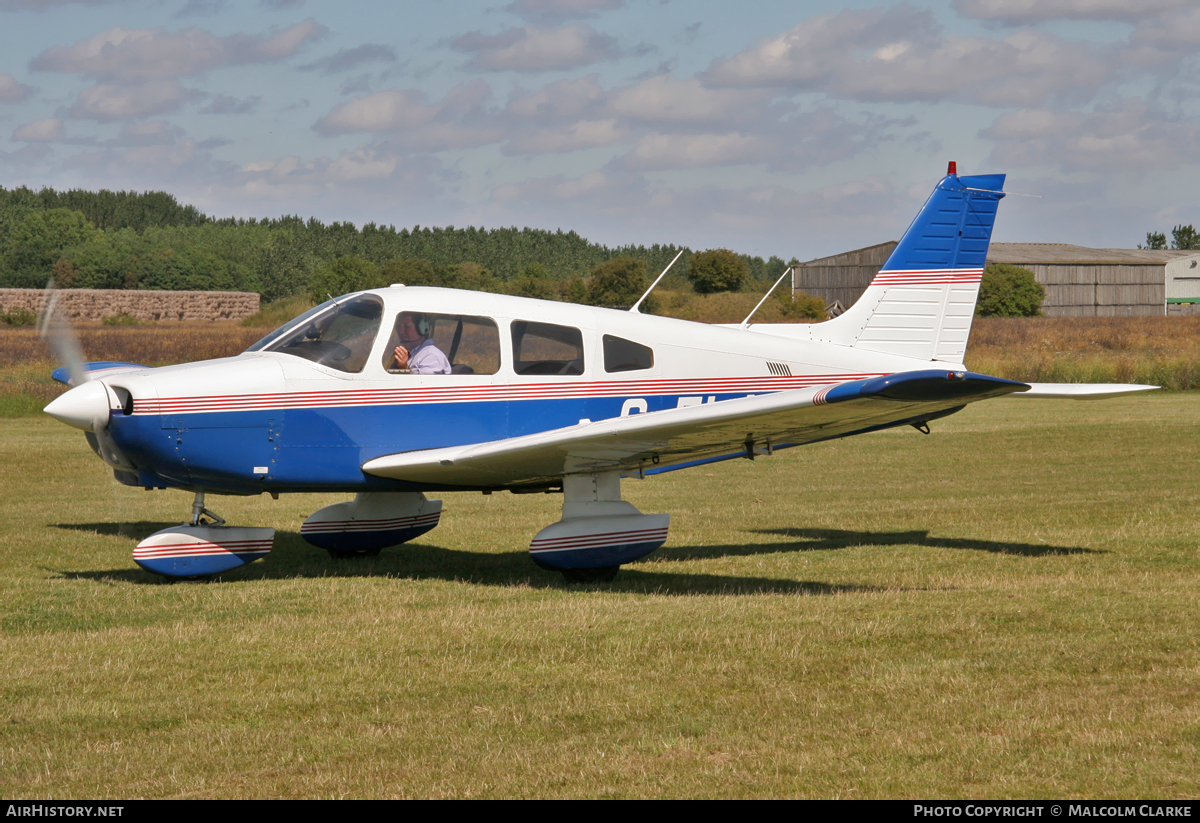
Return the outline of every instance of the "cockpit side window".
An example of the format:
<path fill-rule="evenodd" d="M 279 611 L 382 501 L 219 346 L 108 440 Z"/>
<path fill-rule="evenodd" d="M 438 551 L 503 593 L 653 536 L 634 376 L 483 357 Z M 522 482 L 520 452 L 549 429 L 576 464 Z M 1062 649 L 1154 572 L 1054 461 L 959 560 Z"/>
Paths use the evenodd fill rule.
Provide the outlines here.
<path fill-rule="evenodd" d="M 313 311 L 292 322 L 282 334 L 273 335 L 249 350 L 270 351 L 293 355 L 346 373 L 360 373 L 369 357 L 380 327 L 383 311 L 382 300 L 372 295 L 359 295 L 329 302 L 322 307 L 324 311 Z"/>
<path fill-rule="evenodd" d="M 603 335 L 602 339 L 605 367 L 605 371 L 610 373 L 639 370 L 645 370 L 653 368 L 654 360 L 653 352 L 649 347 L 621 338 L 610 335 Z"/>
<path fill-rule="evenodd" d="M 579 329 L 537 322 L 516 320 L 511 325 L 513 345 L 514 369 L 520 375 L 581 375 L 584 370 L 584 356 L 582 335 Z"/>
<path fill-rule="evenodd" d="M 486 317 L 409 312 L 403 311 L 398 314 L 382 356 L 384 369 L 395 372 L 395 348 L 404 343 L 400 338 L 401 329 L 400 316 L 412 316 L 419 327 L 415 332 L 430 341 L 451 363 L 451 374 L 496 374 L 500 365 L 500 348 L 498 326 L 494 320 Z"/>

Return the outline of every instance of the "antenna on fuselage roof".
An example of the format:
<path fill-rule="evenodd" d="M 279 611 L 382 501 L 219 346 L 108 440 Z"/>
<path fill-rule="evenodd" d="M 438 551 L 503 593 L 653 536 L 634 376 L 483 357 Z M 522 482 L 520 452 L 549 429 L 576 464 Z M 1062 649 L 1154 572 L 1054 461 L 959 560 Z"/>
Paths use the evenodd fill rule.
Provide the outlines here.
<path fill-rule="evenodd" d="M 666 274 L 683 253 L 684 249 L 680 249 L 675 257 L 662 272 L 647 290 L 629 310 L 630 312 L 639 313 L 638 308 L 659 282 Z"/>
<path fill-rule="evenodd" d="M 742 322 L 739 326 L 740 331 L 746 329 L 752 317 L 786 276 L 794 270 L 794 266 L 789 266 L 778 279 L 754 308 Z"/>

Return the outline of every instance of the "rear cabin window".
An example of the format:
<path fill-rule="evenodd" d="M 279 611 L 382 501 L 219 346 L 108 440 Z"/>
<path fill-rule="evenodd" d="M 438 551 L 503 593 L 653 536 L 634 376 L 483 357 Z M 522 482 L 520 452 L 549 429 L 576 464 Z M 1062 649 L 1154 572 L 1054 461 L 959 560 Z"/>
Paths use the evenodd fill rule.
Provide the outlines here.
<path fill-rule="evenodd" d="M 649 347 L 621 338 L 605 334 L 602 338 L 605 368 L 605 372 L 611 373 L 651 369 L 654 363 L 653 352 Z"/>
<path fill-rule="evenodd" d="M 584 358 L 582 334 L 577 328 L 527 321 L 513 321 L 511 328 L 513 345 L 514 371 L 521 375 L 581 375 L 584 370 Z"/>
<path fill-rule="evenodd" d="M 447 358 L 451 364 L 451 374 L 496 374 L 500 365 L 500 348 L 497 322 L 487 317 L 400 312 L 395 320 L 401 315 L 409 314 L 428 324 L 423 329 L 431 341 Z M 393 322 L 390 335 L 383 353 L 383 364 L 385 369 L 394 370 L 395 363 L 394 350 L 400 344 L 397 322 Z"/>

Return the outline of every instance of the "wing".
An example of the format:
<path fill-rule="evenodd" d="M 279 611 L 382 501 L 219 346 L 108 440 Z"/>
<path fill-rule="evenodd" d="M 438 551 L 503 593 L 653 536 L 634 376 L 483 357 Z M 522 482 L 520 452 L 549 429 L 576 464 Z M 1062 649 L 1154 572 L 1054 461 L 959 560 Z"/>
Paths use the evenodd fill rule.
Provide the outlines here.
<path fill-rule="evenodd" d="M 569 474 L 617 470 L 655 472 L 732 455 L 754 456 L 771 450 L 911 423 L 918 424 L 956 411 L 968 403 L 1028 389 L 1026 384 L 971 373 L 939 371 L 908 372 L 823 387 L 794 390 L 593 422 L 491 442 L 394 454 L 373 459 L 363 465 L 363 471 L 376 476 L 421 483 L 505 487 L 545 484 Z"/>
<path fill-rule="evenodd" d="M 1029 391 L 1020 393 L 1013 396 L 1047 399 L 1101 399 L 1136 393 L 1161 388 L 1157 386 L 1137 384 L 1089 384 L 1067 383 L 1031 383 Z"/>

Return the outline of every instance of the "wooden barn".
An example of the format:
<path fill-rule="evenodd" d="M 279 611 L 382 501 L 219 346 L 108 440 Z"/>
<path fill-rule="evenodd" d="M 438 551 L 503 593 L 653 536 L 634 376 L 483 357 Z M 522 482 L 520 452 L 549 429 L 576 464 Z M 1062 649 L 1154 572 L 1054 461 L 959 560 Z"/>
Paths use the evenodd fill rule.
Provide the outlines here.
<path fill-rule="evenodd" d="M 1171 250 L 1097 249 L 1059 243 L 991 243 L 987 262 L 1018 265 L 1030 270 L 1047 289 L 1042 312 L 1047 316 L 1143 316 L 1185 313 L 1200 309 L 1200 252 Z M 795 273 L 795 290 L 817 296 L 845 308 L 856 302 L 897 244 L 892 241 L 806 262 Z"/>

